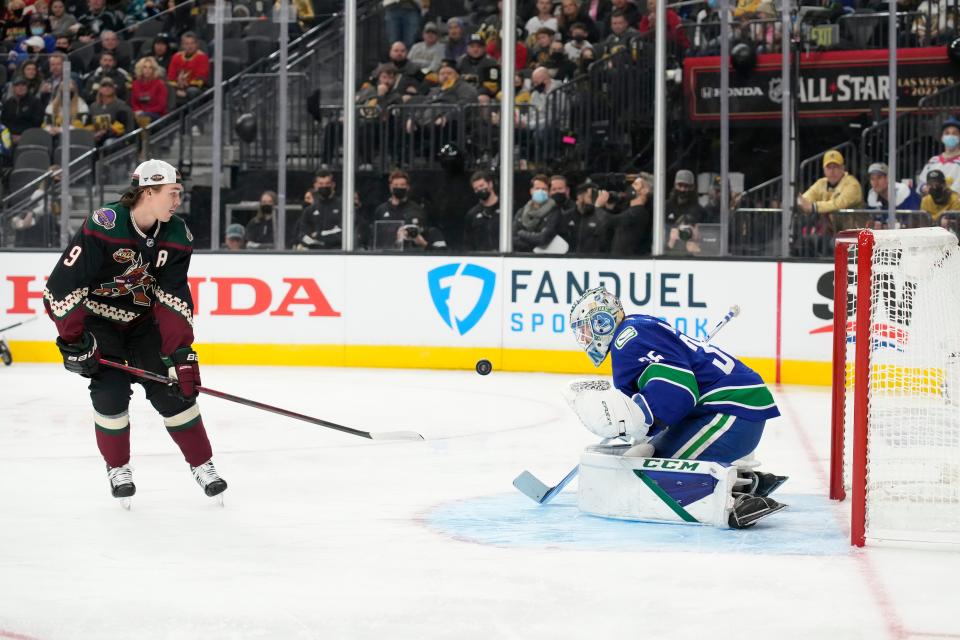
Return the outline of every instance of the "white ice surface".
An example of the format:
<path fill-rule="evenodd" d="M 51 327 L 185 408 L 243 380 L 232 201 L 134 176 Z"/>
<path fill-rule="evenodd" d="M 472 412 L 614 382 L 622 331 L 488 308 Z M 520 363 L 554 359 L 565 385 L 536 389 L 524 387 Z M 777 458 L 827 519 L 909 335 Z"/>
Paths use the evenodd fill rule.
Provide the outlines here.
<path fill-rule="evenodd" d="M 286 368 L 205 367 L 205 384 L 367 431 L 417 430 L 426 442 L 376 443 L 205 396 L 200 402 L 219 470 L 230 484 L 223 509 L 204 496 L 138 386 L 131 407 L 134 476 L 138 489 L 129 513 L 109 496 L 103 463 L 96 449 L 85 381 L 55 365 L 0 366 L 0 639 L 149 638 L 519 638 L 960 638 L 960 554 L 898 549 L 848 549 L 848 506 L 825 502 L 829 399 L 826 389 L 780 388 L 775 391 L 785 416 L 769 424 L 758 453 L 767 469 L 791 476 L 778 495 L 799 508 L 772 517 L 746 537 L 740 532 L 603 520 L 575 514 L 573 483 L 549 511 L 513 491 L 510 480 L 525 468 L 552 485 L 565 475 L 592 438 L 568 412 L 558 392 L 566 376 L 527 374 Z M 812 541 L 806 553 L 780 547 L 779 530 L 799 526 Z"/>

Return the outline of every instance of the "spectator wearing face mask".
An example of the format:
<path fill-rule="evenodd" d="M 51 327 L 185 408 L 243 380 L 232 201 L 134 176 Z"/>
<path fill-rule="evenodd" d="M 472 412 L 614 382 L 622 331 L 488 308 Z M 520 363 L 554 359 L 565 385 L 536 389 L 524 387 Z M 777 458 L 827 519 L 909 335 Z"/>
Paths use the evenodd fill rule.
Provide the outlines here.
<path fill-rule="evenodd" d="M 248 223 L 245 229 L 248 249 L 274 249 L 273 217 L 277 199 L 276 193 L 272 191 L 264 191 L 261 196 L 259 202 L 259 207 L 255 215 Z"/>
<path fill-rule="evenodd" d="M 513 243 L 515 252 L 565 253 L 570 245 L 558 235 L 560 227 L 560 207 L 549 197 L 549 179 L 546 175 L 538 174 L 532 179 L 530 193 L 532 198 L 516 213 L 513 223 Z"/>
<path fill-rule="evenodd" d="M 401 170 L 394 170 L 388 177 L 390 197 L 376 208 L 373 215 L 373 224 L 369 235 L 373 240 L 375 250 L 390 249 L 408 251 L 424 251 L 447 248 L 444 238 L 439 228 L 428 226 L 425 211 L 420 205 L 410 199 L 410 179 L 408 174 Z M 383 225 L 385 232 L 378 228 L 378 223 L 392 223 L 401 224 Z M 397 231 L 391 231 L 395 225 Z"/>
<path fill-rule="evenodd" d="M 500 205 L 492 177 L 487 171 L 477 171 L 471 177 L 471 187 L 479 202 L 468 210 L 465 217 L 463 247 L 466 251 L 497 251 L 499 247 Z"/>
<path fill-rule="evenodd" d="M 941 214 L 948 211 L 955 212 L 960 210 L 960 195 L 947 186 L 947 179 L 944 173 L 938 169 L 933 169 L 927 173 L 927 193 L 921 201 L 921 209 L 929 214 L 933 222 L 937 224 Z"/>
<path fill-rule="evenodd" d="M 336 184 L 331 172 L 322 169 L 315 177 L 311 203 L 305 206 L 297 227 L 296 235 L 299 248 L 316 250 L 323 249 L 340 249 L 342 245 L 342 223 L 341 200 L 336 193 Z"/>
<path fill-rule="evenodd" d="M 947 186 L 955 191 L 960 192 L 960 120 L 951 116 L 944 121 L 941 131 L 942 133 L 941 140 L 944 146 L 944 151 L 940 154 L 929 159 L 918 178 L 918 191 L 923 194 L 927 194 L 927 177 L 930 171 L 935 170 L 941 171 L 945 177 Z"/>
<path fill-rule="evenodd" d="M 557 174 L 550 177 L 549 188 L 549 194 L 551 198 L 560 209 L 561 219 L 561 224 L 573 214 L 575 206 L 570 191 L 569 184 L 565 176 Z"/>
<path fill-rule="evenodd" d="M 570 39 L 564 46 L 564 52 L 569 60 L 574 63 L 578 63 L 580 59 L 582 51 L 591 46 L 587 39 L 588 33 L 585 25 L 581 23 L 576 23 L 571 27 L 570 34 Z"/>
<path fill-rule="evenodd" d="M 668 233 L 666 251 L 681 253 L 699 253 L 698 234 L 698 226 L 705 216 L 704 208 L 699 204 L 695 184 L 695 178 L 692 171 L 684 169 L 676 173 L 674 188 L 666 203 L 665 210 L 665 217 Z"/>

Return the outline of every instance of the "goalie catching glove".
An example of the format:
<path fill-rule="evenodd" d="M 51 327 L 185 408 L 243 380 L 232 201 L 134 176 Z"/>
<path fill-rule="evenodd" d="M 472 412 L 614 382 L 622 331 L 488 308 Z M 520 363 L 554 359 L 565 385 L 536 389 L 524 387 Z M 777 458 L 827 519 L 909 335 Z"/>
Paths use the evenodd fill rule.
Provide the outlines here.
<path fill-rule="evenodd" d="M 188 400 L 194 398 L 198 395 L 201 382 L 198 357 L 195 351 L 189 347 L 184 347 L 176 350 L 171 356 L 162 356 L 162 360 L 168 368 L 170 378 L 177 382 L 181 395 Z"/>
<path fill-rule="evenodd" d="M 612 386 L 609 381 L 600 379 L 573 380 L 565 389 L 563 394 L 567 402 L 587 429 L 602 438 L 631 437 L 638 439 L 645 437 L 649 428 L 653 423 L 653 417 L 642 395 L 638 393 L 631 399 Z"/>

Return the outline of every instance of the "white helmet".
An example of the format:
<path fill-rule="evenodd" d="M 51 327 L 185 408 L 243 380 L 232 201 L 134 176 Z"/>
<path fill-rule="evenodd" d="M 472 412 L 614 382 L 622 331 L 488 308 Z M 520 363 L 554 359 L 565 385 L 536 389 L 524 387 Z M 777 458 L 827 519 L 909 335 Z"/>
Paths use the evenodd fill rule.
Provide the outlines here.
<path fill-rule="evenodd" d="M 615 331 L 624 318 L 624 311 L 619 299 L 601 285 L 583 293 L 571 309 L 569 323 L 578 343 L 585 351 L 597 368 L 606 357 Z"/>

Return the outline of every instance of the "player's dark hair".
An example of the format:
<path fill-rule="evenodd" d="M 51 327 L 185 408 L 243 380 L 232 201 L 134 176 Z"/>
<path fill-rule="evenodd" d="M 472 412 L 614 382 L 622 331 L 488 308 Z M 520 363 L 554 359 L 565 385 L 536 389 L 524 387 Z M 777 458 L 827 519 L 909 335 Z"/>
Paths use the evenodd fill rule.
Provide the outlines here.
<path fill-rule="evenodd" d="M 409 183 L 410 179 L 408 174 L 404 171 L 399 169 L 395 169 L 389 174 L 388 179 L 388 184 L 389 184 L 396 179 L 404 179 Z"/>
<path fill-rule="evenodd" d="M 333 173 L 326 169 L 320 169 L 315 173 L 314 178 L 333 178 Z"/>
<path fill-rule="evenodd" d="M 541 182 L 545 184 L 549 187 L 550 182 L 550 178 L 545 174 L 536 174 L 531 180 L 530 185 L 532 189 L 536 182 Z"/>
<path fill-rule="evenodd" d="M 132 210 L 140 200 L 144 192 L 150 189 L 154 190 L 156 192 L 160 191 L 162 185 L 139 186 L 134 184 L 122 195 L 119 202 L 124 206 Z"/>

